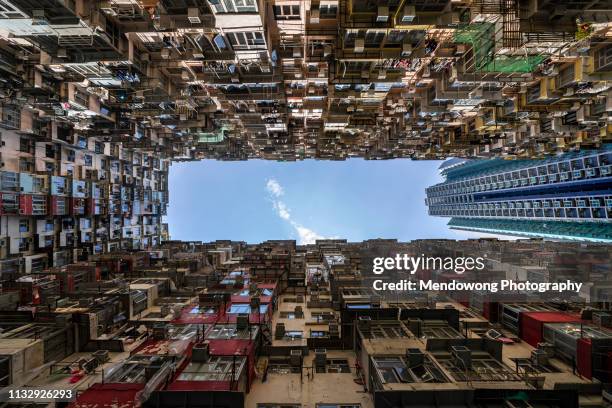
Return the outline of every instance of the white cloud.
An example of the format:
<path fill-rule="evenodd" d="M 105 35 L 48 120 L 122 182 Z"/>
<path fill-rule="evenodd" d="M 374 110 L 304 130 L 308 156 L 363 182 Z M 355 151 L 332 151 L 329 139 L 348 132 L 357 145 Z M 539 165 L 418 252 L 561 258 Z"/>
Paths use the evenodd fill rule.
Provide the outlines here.
<path fill-rule="evenodd" d="M 302 226 L 296 223 L 292 223 L 292 225 L 296 230 L 298 234 L 300 244 L 314 244 L 316 240 L 321 239 L 326 239 L 325 237 L 320 235 L 314 231 L 308 228 Z"/>
<path fill-rule="evenodd" d="M 298 236 L 298 243 L 302 245 L 309 244 L 314 244 L 317 239 L 325 239 L 327 238 L 295 221 L 292 217 L 290 210 L 284 202 L 278 199 L 285 194 L 281 185 L 274 179 L 268 179 L 266 183 L 266 189 L 270 196 L 273 207 L 279 217 L 289 223 L 295 230 Z"/>
<path fill-rule="evenodd" d="M 268 179 L 266 186 L 267 191 L 273 196 L 275 197 L 279 197 L 283 195 L 284 193 L 282 186 L 274 179 Z"/>
<path fill-rule="evenodd" d="M 290 221 L 291 217 L 289 210 L 284 202 L 280 201 L 274 201 L 273 204 L 278 213 L 279 217 L 285 220 Z"/>

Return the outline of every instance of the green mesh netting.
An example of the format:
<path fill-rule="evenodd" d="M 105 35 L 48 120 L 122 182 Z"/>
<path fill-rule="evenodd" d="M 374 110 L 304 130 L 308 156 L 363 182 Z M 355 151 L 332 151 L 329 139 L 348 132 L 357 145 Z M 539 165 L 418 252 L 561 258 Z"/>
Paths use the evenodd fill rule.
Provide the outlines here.
<path fill-rule="evenodd" d="M 198 142 L 201 143 L 217 143 L 222 142 L 225 138 L 225 134 L 228 129 L 224 127 L 221 127 L 217 132 L 201 133 L 198 134 Z"/>
<path fill-rule="evenodd" d="M 454 39 L 455 43 L 466 43 L 471 45 L 474 53 L 474 66 L 477 71 L 486 72 L 517 73 L 526 73 L 531 72 L 544 60 L 544 56 L 495 56 L 493 51 L 495 46 L 494 35 L 494 23 L 478 23 L 468 25 L 459 29 L 455 32 Z"/>

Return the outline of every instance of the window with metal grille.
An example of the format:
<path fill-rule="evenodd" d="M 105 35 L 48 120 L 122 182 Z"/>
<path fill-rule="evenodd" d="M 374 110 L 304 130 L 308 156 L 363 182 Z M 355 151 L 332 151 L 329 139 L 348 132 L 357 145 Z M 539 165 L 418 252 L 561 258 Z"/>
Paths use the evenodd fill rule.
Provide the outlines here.
<path fill-rule="evenodd" d="M 612 69 L 612 46 L 607 46 L 607 47 L 600 49 L 596 51 L 595 58 L 596 70 L 601 71 L 605 70 Z"/>
<path fill-rule="evenodd" d="M 227 34 L 229 41 L 233 48 L 237 50 L 244 49 L 255 49 L 265 47 L 265 41 L 262 32 L 234 32 Z"/>
<path fill-rule="evenodd" d="M 257 12 L 257 6 L 255 0 L 211 0 L 210 3 L 217 14 L 218 13 L 238 13 L 253 12 Z"/>
<path fill-rule="evenodd" d="M 319 6 L 319 13 L 320 19 L 335 19 L 337 15 L 337 5 L 325 4 Z"/>
<path fill-rule="evenodd" d="M 300 5 L 275 5 L 274 10 L 275 18 L 278 20 L 300 20 Z"/>
<path fill-rule="evenodd" d="M 366 33 L 365 40 L 365 46 L 368 48 L 377 48 L 381 45 L 383 40 L 385 37 L 385 31 L 373 31 L 371 30 Z"/>
<path fill-rule="evenodd" d="M 557 79 L 559 88 L 567 85 L 574 81 L 574 65 L 572 64 L 560 72 Z"/>

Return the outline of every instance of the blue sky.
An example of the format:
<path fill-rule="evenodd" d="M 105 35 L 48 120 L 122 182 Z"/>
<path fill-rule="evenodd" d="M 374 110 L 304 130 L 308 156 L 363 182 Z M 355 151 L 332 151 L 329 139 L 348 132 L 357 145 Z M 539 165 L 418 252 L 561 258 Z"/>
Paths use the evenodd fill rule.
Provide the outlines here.
<path fill-rule="evenodd" d="M 323 161 L 280 162 L 257 160 L 227 162 L 207 160 L 196 162 L 179 162 L 172 164 L 170 172 L 170 202 L 167 219 L 172 239 L 207 241 L 222 239 L 243 240 L 253 244 L 269 239 L 294 239 L 301 243 L 309 243 L 321 238 L 343 238 L 354 241 L 376 238 L 396 238 L 402 241 L 424 238 L 441 238 L 464 239 L 478 234 L 450 230 L 446 225 L 448 219 L 428 216 L 424 202 L 425 188 L 442 180 L 437 170 L 440 161 L 413 161 L 401 159 L 380 161 L 367 161 L 360 159 L 352 159 L 343 162 Z"/>

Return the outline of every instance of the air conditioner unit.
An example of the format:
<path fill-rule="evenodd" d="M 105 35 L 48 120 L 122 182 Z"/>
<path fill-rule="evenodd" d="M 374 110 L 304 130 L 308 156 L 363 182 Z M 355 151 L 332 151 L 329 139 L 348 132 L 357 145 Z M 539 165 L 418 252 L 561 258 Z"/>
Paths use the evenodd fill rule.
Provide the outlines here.
<path fill-rule="evenodd" d="M 44 10 L 42 9 L 35 9 L 33 10 L 32 11 L 32 25 L 48 25 L 48 21 Z"/>
<path fill-rule="evenodd" d="M 411 5 L 407 5 L 409 6 L 405 6 L 403 11 L 402 18 L 402 23 L 408 23 L 413 22 L 416 17 L 416 11 L 415 6 Z"/>
<path fill-rule="evenodd" d="M 422 351 L 420 349 L 416 348 L 409 348 L 407 349 L 406 350 L 406 357 L 408 364 L 410 368 L 421 366 L 424 364 L 424 355 Z"/>
<path fill-rule="evenodd" d="M 361 78 L 364 79 L 368 79 L 370 77 L 370 73 L 369 70 L 362 70 L 361 73 Z"/>
<path fill-rule="evenodd" d="M 314 363 L 316 367 L 325 368 L 327 364 L 327 350 L 324 348 L 317 348 L 319 349 L 315 349 L 315 358 Z"/>
<path fill-rule="evenodd" d="M 451 350 L 451 354 L 458 365 L 461 369 L 467 370 L 471 369 L 472 362 L 471 355 L 471 350 L 465 346 L 452 346 Z"/>
<path fill-rule="evenodd" d="M 200 14 L 199 10 L 196 6 L 192 8 L 188 8 L 188 18 L 189 22 L 193 24 L 197 24 L 201 23 Z"/>
<path fill-rule="evenodd" d="M 402 50 L 401 55 L 404 57 L 410 56 L 411 55 L 413 50 L 412 45 L 412 44 L 407 42 L 402 45 Z"/>
<path fill-rule="evenodd" d="M 387 72 L 386 69 L 380 69 L 378 72 L 378 79 L 385 79 L 386 77 Z"/>
<path fill-rule="evenodd" d="M 389 18 L 389 7 L 387 6 L 378 6 L 378 12 L 376 21 L 379 22 L 387 22 Z"/>
<path fill-rule="evenodd" d="M 116 16 L 117 14 L 114 9 L 113 9 L 110 1 L 102 1 L 99 6 L 101 11 L 106 14 L 112 16 Z"/>
<path fill-rule="evenodd" d="M 290 365 L 294 367 L 298 367 L 301 366 L 302 358 L 302 350 L 300 349 L 293 349 L 295 350 L 290 350 Z"/>
<path fill-rule="evenodd" d="M 354 52 L 356 53 L 360 53 L 364 52 L 365 44 L 365 39 L 363 38 L 356 38 L 355 41 Z"/>
<path fill-rule="evenodd" d="M 332 49 L 331 45 L 325 45 L 324 48 L 324 52 L 323 50 L 324 57 L 328 57 L 332 53 Z M 608 98 L 612 101 L 612 97 L 610 98 Z M 610 103 L 612 106 L 612 102 Z"/>
<path fill-rule="evenodd" d="M 312 8 L 310 12 L 310 23 L 313 24 L 318 24 L 320 19 L 320 12 L 318 8 Z"/>
<path fill-rule="evenodd" d="M 483 98 L 483 89 L 480 87 L 479 87 L 475 89 L 468 94 L 471 99 Z"/>
<path fill-rule="evenodd" d="M 458 12 L 452 12 L 450 16 L 451 22 L 451 24 L 455 25 L 460 23 L 460 17 Z"/>

